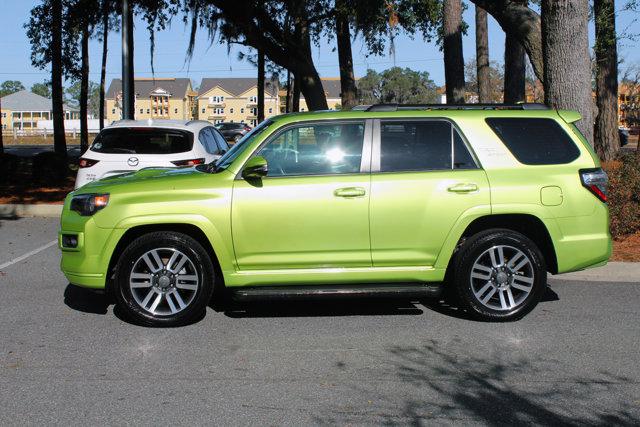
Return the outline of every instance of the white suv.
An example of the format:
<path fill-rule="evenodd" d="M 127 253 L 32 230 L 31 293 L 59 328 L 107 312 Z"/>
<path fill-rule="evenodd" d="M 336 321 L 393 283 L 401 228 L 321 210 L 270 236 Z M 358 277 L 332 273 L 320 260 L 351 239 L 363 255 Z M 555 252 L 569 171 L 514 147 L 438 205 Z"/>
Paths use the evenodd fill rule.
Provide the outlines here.
<path fill-rule="evenodd" d="M 79 168 L 74 188 L 78 188 L 89 182 L 110 176 L 133 171 L 148 167 L 175 167 L 190 166 L 215 161 L 230 149 L 225 139 L 215 127 L 207 121 L 149 120 L 120 120 L 103 129 L 79 160 Z"/>

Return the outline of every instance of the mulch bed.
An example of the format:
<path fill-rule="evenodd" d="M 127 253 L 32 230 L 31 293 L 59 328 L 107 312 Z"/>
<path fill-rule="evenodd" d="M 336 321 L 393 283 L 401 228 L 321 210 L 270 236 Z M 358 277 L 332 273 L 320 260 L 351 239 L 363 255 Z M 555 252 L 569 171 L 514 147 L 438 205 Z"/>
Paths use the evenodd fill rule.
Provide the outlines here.
<path fill-rule="evenodd" d="M 640 231 L 634 234 L 613 242 L 613 253 L 611 261 L 640 262 Z"/>
<path fill-rule="evenodd" d="M 0 185 L 0 204 L 63 204 L 64 199 L 69 192 L 73 191 L 75 179 L 71 178 L 64 184 L 57 186 L 39 186 L 31 184 L 23 185 L 18 184 L 10 185 Z"/>

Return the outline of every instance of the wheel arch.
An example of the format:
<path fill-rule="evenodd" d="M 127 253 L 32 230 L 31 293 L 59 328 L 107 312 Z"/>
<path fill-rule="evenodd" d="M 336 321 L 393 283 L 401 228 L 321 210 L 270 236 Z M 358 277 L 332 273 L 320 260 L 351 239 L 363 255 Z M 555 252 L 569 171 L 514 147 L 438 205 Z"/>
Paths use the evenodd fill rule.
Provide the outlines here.
<path fill-rule="evenodd" d="M 544 257 L 547 269 L 550 273 L 555 274 L 558 272 L 558 265 L 557 256 L 550 231 L 544 221 L 537 216 L 532 214 L 518 213 L 502 213 L 481 216 L 474 219 L 468 223 L 461 233 L 459 232 L 455 241 L 455 245 L 448 258 L 446 267 L 448 271 L 453 264 L 457 248 L 468 238 L 480 232 L 495 228 L 511 230 L 522 234 L 531 240 L 538 246 Z"/>
<path fill-rule="evenodd" d="M 126 231 L 120 238 L 112 252 L 109 262 L 107 272 L 106 285 L 107 291 L 111 290 L 115 269 L 122 253 L 129 244 L 137 238 L 143 235 L 153 232 L 178 232 L 190 236 L 200 243 L 209 255 L 214 267 L 216 277 L 224 286 L 224 278 L 218 252 L 214 249 L 214 246 L 201 227 L 195 224 L 180 222 L 170 222 L 166 223 L 154 223 L 140 224 L 129 227 Z"/>

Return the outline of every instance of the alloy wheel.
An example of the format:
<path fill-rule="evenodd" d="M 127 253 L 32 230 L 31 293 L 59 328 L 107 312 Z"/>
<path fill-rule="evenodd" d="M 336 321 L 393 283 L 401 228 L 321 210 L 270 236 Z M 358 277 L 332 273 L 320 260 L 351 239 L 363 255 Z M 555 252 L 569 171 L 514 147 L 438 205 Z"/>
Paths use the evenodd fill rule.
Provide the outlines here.
<path fill-rule="evenodd" d="M 139 306 L 149 313 L 155 316 L 164 316 L 173 315 L 182 311 L 189 306 L 196 296 L 200 283 L 198 272 L 193 261 L 184 253 L 173 248 L 157 248 L 149 251 L 140 256 L 134 263 L 129 276 L 129 287 L 133 298 Z"/>
<path fill-rule="evenodd" d="M 484 306 L 497 311 L 510 311 L 521 305 L 530 294 L 533 288 L 535 276 L 532 261 L 524 252 L 514 247 L 505 245 L 497 245 L 486 250 L 476 259 L 471 270 L 470 279 L 472 292 L 477 300 Z"/>

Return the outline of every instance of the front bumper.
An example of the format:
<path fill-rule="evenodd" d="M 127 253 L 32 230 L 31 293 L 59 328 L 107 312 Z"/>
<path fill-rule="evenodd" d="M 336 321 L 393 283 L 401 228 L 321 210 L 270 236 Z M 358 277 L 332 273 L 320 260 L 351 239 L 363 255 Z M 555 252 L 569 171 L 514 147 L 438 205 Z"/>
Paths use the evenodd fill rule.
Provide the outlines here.
<path fill-rule="evenodd" d="M 122 229 L 106 229 L 98 227 L 91 217 L 81 217 L 70 211 L 63 215 L 62 228 L 58 236 L 58 245 L 62 252 L 61 269 L 67 279 L 74 285 L 103 290 L 106 286 L 109 264 L 117 243 L 126 230 Z M 77 246 L 73 248 L 63 246 L 62 235 L 77 235 Z M 65 217 L 72 217 L 73 221 L 65 221 Z M 72 216 L 76 216 L 83 219 L 79 221 Z"/>

